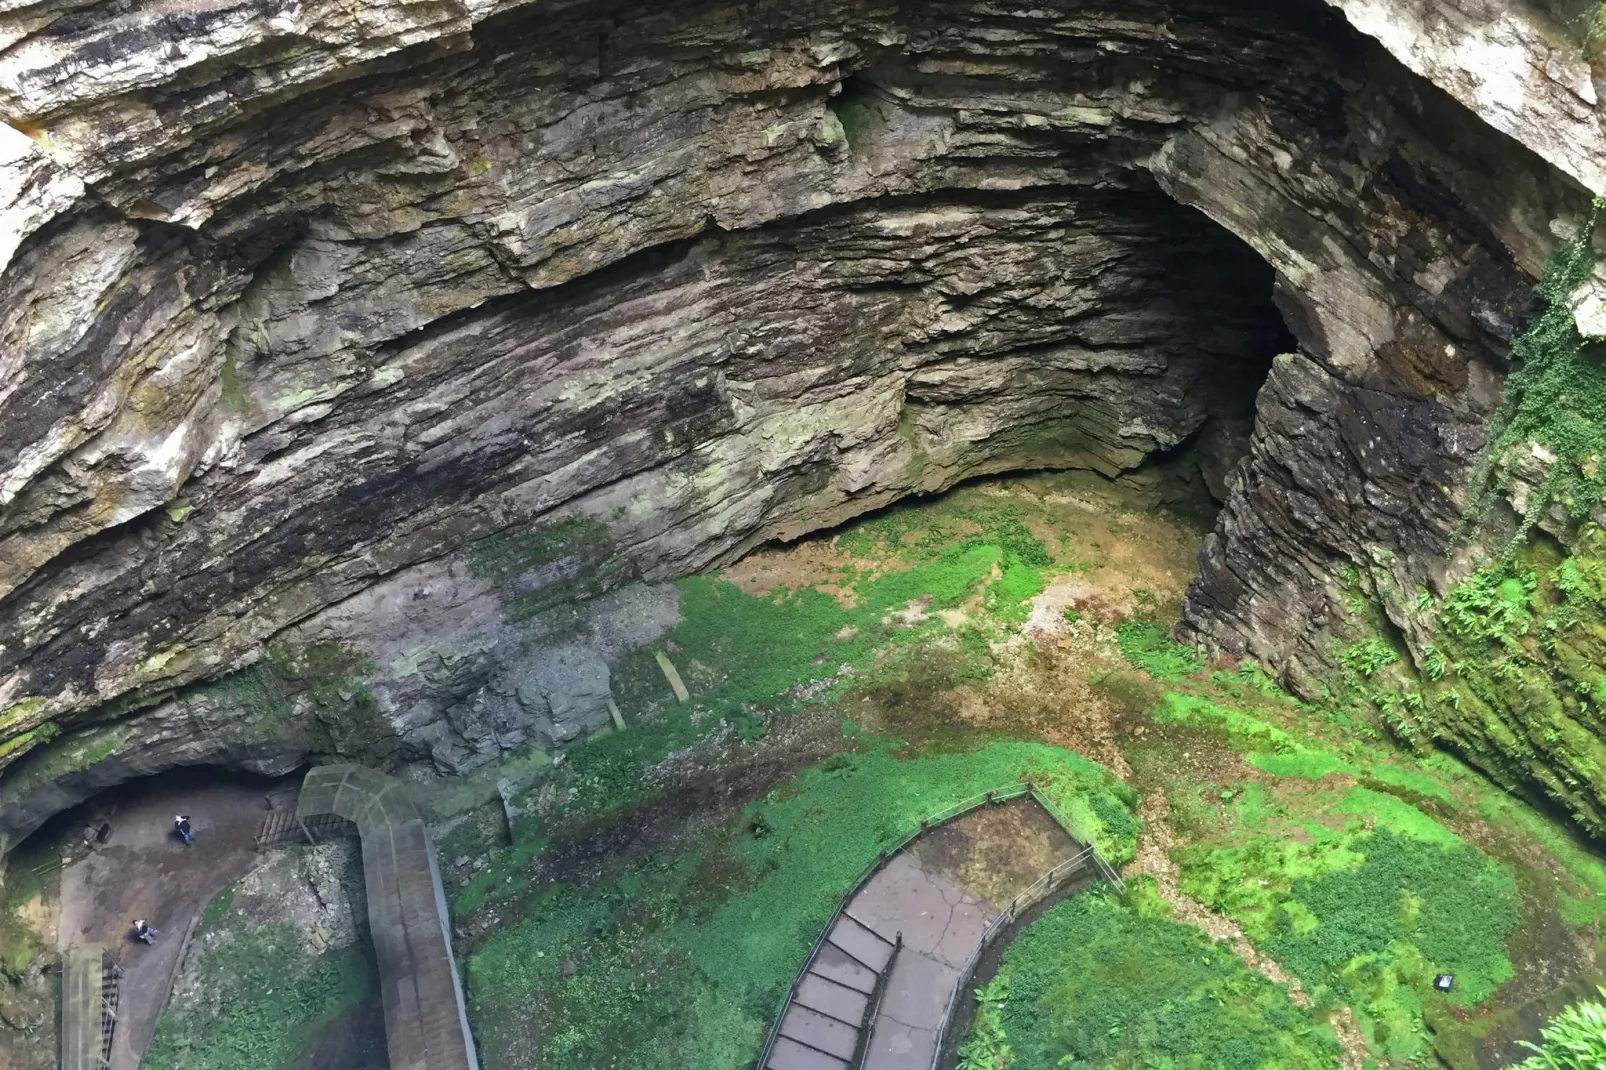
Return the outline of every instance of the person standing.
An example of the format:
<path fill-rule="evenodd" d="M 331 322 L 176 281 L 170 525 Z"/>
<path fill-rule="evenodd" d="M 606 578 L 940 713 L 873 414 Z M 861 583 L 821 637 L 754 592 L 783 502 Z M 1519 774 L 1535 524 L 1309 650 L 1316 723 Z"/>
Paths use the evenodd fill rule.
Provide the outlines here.
<path fill-rule="evenodd" d="M 176 815 L 175 820 L 175 831 L 188 847 L 193 844 L 193 833 L 189 815 Z"/>

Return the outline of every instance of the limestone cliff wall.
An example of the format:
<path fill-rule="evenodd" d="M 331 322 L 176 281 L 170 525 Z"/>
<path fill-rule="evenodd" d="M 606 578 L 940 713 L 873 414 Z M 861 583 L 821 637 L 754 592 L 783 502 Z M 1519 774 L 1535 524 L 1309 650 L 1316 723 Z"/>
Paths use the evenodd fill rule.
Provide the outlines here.
<path fill-rule="evenodd" d="M 1404 591 L 1439 572 L 1540 261 L 1606 185 L 1594 76 L 1569 28 L 1547 10 L 1472 0 L 1106 0 L 1102 3 L 597 3 L 44 2 L 0 10 L 0 656 L 0 847 L 73 798 L 134 773 L 202 759 L 281 768 L 316 748 L 386 747 L 461 766 L 534 736 L 558 743 L 584 730 L 612 652 L 649 636 L 671 596 L 646 586 L 973 475 L 1031 466 L 1086 466 L 1113 474 L 1187 442 L 1228 443 L 1276 351 L 1257 402 L 1248 450 L 1186 609 L 1190 635 L 1306 679 L 1323 664 L 1338 570 L 1361 562 Z M 552 623 L 579 599 L 588 605 L 583 643 Z"/>

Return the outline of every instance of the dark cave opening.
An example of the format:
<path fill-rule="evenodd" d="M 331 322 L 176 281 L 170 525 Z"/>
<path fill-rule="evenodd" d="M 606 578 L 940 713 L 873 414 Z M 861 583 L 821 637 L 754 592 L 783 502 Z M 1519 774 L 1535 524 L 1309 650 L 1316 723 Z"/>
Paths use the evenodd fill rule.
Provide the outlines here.
<path fill-rule="evenodd" d="M 93 843 L 97 849 L 114 840 L 124 831 L 125 820 L 149 825 L 151 814 L 168 809 L 194 816 L 198 836 L 204 827 L 201 819 L 211 799 L 226 799 L 230 815 L 259 811 L 263 821 L 278 808 L 293 807 L 299 772 L 283 776 L 264 775 L 213 765 L 176 766 L 133 778 L 108 787 L 46 819 L 13 849 L 20 856 L 40 856 Z M 150 828 L 138 832 L 142 841 L 153 837 Z M 171 815 L 167 816 L 163 836 L 171 832 Z"/>

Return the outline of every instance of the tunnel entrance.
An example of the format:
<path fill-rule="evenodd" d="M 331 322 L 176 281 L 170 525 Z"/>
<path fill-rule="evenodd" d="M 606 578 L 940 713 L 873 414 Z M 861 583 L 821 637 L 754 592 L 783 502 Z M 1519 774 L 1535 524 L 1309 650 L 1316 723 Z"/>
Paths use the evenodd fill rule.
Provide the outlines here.
<path fill-rule="evenodd" d="M 932 302 L 939 330 L 920 333 L 905 345 L 918 361 L 904 387 L 903 437 L 915 455 L 911 470 L 917 492 L 936 492 L 975 476 L 1017 471 L 1084 468 L 1148 491 L 1155 500 L 1201 517 L 1213 515 L 1225 499 L 1231 475 L 1249 449 L 1257 394 L 1278 354 L 1297 351 L 1297 343 L 1274 302 L 1275 272 L 1252 248 L 1205 215 L 1151 188 L 1081 193 L 1069 201 L 1043 193 L 1024 207 L 973 197 L 952 209 L 980 215 L 992 235 L 1007 235 L 995 249 L 973 239 L 949 263 Z"/>

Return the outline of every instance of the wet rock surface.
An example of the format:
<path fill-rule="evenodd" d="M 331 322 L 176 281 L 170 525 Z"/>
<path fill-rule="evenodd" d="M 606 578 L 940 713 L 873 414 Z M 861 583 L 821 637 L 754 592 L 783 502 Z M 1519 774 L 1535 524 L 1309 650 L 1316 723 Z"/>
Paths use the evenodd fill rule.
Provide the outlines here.
<path fill-rule="evenodd" d="M 668 626 L 662 582 L 969 477 L 1025 467 L 1087 467 L 1113 476 L 1193 445 L 1204 483 L 1228 501 L 1184 614 L 1187 634 L 1224 653 L 1254 653 L 1298 683 L 1322 668 L 1336 571 L 1359 565 L 1403 592 L 1438 574 L 1540 260 L 1582 213 L 1605 158 L 1590 76 L 1539 10 L 1460 3 L 1143 3 L 995 8 L 962 3 L 391 6 L 160 8 L 48 1 L 0 17 L 0 481 L 0 788 L 10 836 L 104 785 L 174 764 L 209 761 L 276 771 L 326 749 L 464 768 L 526 741 L 559 746 L 605 723 L 610 659 Z"/>

